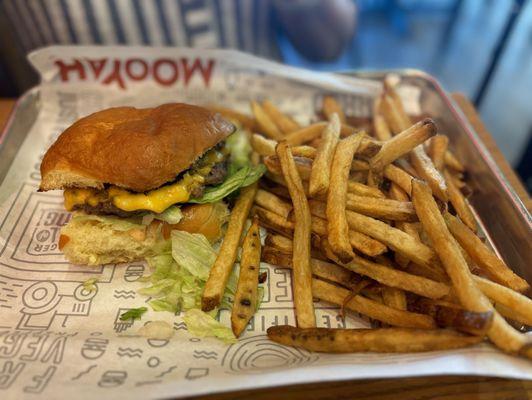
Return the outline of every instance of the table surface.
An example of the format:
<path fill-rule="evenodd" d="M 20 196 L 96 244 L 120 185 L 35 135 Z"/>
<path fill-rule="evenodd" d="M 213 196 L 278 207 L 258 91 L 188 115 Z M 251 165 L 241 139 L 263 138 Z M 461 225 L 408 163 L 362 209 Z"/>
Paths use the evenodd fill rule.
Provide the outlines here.
<path fill-rule="evenodd" d="M 229 400 L 244 399 L 252 397 L 256 400 L 276 398 L 280 400 L 287 399 L 295 400 L 304 399 L 322 400 L 327 399 L 362 399 L 367 400 L 388 399 L 392 400 L 413 399 L 465 400 L 476 399 L 487 400 L 520 399 L 532 400 L 532 381 L 527 381 L 495 378 L 467 376 L 439 376 L 416 378 L 357 380 L 286 386 L 257 391 L 250 390 L 202 396 L 201 398 L 215 400 Z M 504 174 L 530 212 L 532 203 L 530 196 L 496 144 L 492 136 L 482 122 L 474 107 L 464 95 L 455 92 L 453 97 L 477 132 Z M 15 103 L 14 99 L 0 99 L 0 133 L 3 128 Z"/>

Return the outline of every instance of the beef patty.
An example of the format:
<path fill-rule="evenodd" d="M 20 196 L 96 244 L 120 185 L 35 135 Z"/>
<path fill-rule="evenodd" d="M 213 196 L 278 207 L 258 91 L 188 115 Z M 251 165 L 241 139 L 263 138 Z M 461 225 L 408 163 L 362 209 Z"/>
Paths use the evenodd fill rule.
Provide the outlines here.
<path fill-rule="evenodd" d="M 130 217 L 144 213 L 147 210 L 125 211 L 118 208 L 109 200 L 108 201 L 99 203 L 95 206 L 93 206 L 86 204 L 74 206 L 74 210 L 81 210 L 88 214 L 105 215 L 115 215 L 121 217 Z M 197 198 L 202 196 L 206 186 L 213 186 L 222 183 L 227 173 L 227 164 L 225 160 L 214 165 L 208 175 L 205 176 L 204 183 L 195 187 L 191 192 L 191 198 Z"/>

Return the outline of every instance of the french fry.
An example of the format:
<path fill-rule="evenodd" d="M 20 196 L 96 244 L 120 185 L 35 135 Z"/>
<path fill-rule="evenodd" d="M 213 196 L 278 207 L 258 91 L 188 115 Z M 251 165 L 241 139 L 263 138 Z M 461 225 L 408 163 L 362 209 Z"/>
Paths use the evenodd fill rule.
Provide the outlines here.
<path fill-rule="evenodd" d="M 405 126 L 409 126 L 412 125 L 411 121 L 406 112 L 403 106 L 403 103 L 401 98 L 395 89 L 395 86 L 389 78 L 390 77 L 386 77 L 383 83 L 384 93 L 390 97 L 396 109 L 401 121 L 402 121 L 403 129 L 405 129 Z"/>
<path fill-rule="evenodd" d="M 492 325 L 493 316 L 493 312 L 476 312 L 465 310 L 458 304 L 452 303 L 442 300 L 435 300 L 419 298 L 413 307 L 416 312 L 421 312 L 432 316 L 439 327 L 444 328 L 452 328 L 463 332 L 484 337 Z"/>
<path fill-rule="evenodd" d="M 292 240 L 282 235 L 268 234 L 265 239 L 265 245 L 272 247 L 286 254 L 292 254 Z"/>
<path fill-rule="evenodd" d="M 283 113 L 272 103 L 268 100 L 264 100 L 262 104 L 264 111 L 269 115 L 270 119 L 274 121 L 281 131 L 286 134 L 300 129 L 300 125 L 294 120 L 290 117 Z"/>
<path fill-rule="evenodd" d="M 466 335 L 450 330 L 419 330 L 399 328 L 367 329 L 345 329 L 311 328 L 303 329 L 285 325 L 268 327 L 267 334 L 269 339 L 284 345 L 298 347 L 311 351 L 337 353 L 370 352 L 400 353 L 411 352 L 419 352 L 454 349 L 471 346 L 482 341 L 482 337 Z"/>
<path fill-rule="evenodd" d="M 346 211 L 347 220 L 350 228 L 374 238 L 390 247 L 393 250 L 402 254 L 411 260 L 430 269 L 439 269 L 434 266 L 438 264 L 436 255 L 432 249 L 400 230 L 392 227 L 381 221 L 350 211 Z M 325 216 L 324 208 L 324 204 L 316 201 L 310 201 L 310 208 L 312 213 L 319 217 Z"/>
<path fill-rule="evenodd" d="M 323 99 L 322 108 L 322 112 L 326 119 L 330 121 L 332 120 L 332 115 L 336 113 L 341 123 L 345 123 L 346 119 L 345 114 L 341 106 L 334 97 L 330 96 L 325 96 Z"/>
<path fill-rule="evenodd" d="M 274 212 L 262 207 L 258 206 L 253 206 L 252 210 L 252 214 L 257 215 L 259 219 L 259 224 L 264 227 L 270 229 L 287 237 L 289 237 L 293 235 L 295 224 L 291 221 L 289 221 L 284 217 Z"/>
<path fill-rule="evenodd" d="M 464 172 L 465 168 L 463 164 L 458 160 L 450 150 L 446 150 L 444 157 L 444 160 L 445 166 L 453 170 L 460 172 Z"/>
<path fill-rule="evenodd" d="M 411 192 L 411 181 L 414 177 L 400 168 L 392 164 L 389 164 L 384 169 L 384 177 L 385 177 L 397 185 L 410 196 Z"/>
<path fill-rule="evenodd" d="M 362 183 L 356 182 L 350 180 L 348 183 L 348 193 L 359 196 L 377 198 L 386 198 L 383 192 L 377 188 L 371 187 Z"/>
<path fill-rule="evenodd" d="M 404 291 L 400 289 L 387 286 L 383 286 L 381 294 L 382 294 L 384 304 L 390 307 L 395 308 L 401 310 L 407 310 L 407 304 L 406 297 Z"/>
<path fill-rule="evenodd" d="M 327 126 L 327 122 L 317 122 L 290 133 L 285 136 L 285 140 L 292 146 L 302 145 L 303 144 L 311 141 L 316 138 L 320 136 L 323 129 Z"/>
<path fill-rule="evenodd" d="M 312 295 L 312 273 L 310 263 L 310 245 L 311 223 L 311 215 L 301 179 L 297 170 L 289 145 L 285 142 L 281 142 L 276 146 L 276 151 L 279 158 L 284 178 L 291 196 L 294 209 L 295 218 L 295 222 L 293 246 L 293 275 L 294 301 L 298 326 L 305 327 L 311 327 L 316 325 Z"/>
<path fill-rule="evenodd" d="M 331 168 L 331 179 L 327 194 L 326 212 L 328 229 L 327 236 L 334 253 L 344 262 L 348 262 L 352 259 L 353 253 L 349 238 L 349 229 L 346 217 L 347 189 L 351 162 L 356 151 L 362 139 L 362 134 L 357 134 L 341 140 L 336 147 Z M 336 117 L 333 116 L 333 122 Z"/>
<path fill-rule="evenodd" d="M 254 151 L 264 157 L 267 156 L 271 156 L 275 155 L 275 146 L 277 145 L 277 141 L 270 139 L 268 139 L 263 136 L 259 134 L 252 134 L 250 139 L 250 143 Z"/>
<path fill-rule="evenodd" d="M 465 309 L 477 312 L 493 312 L 493 322 L 488 332 L 489 339 L 499 348 L 509 353 L 520 354 L 530 359 L 532 355 L 531 339 L 517 332 L 497 313 L 488 299 L 477 287 L 474 280 L 455 240 L 449 231 L 427 184 L 415 179 L 412 184 L 412 194 L 414 206 L 417 214 L 451 280 L 455 294 Z"/>
<path fill-rule="evenodd" d="M 385 93 L 382 93 L 380 102 L 382 114 L 384 118 L 386 123 L 394 134 L 398 134 L 405 129 L 405 124 L 402 117 L 398 111 L 393 99 Z M 407 124 L 406 123 L 407 127 L 412 124 Z"/>
<path fill-rule="evenodd" d="M 312 274 L 318 278 L 337 283 L 350 289 L 355 281 L 356 283 L 356 274 L 336 264 L 331 263 L 314 258 L 311 258 L 311 264 Z M 265 247 L 263 251 L 262 260 L 263 261 L 273 265 L 292 269 L 292 261 L 291 252 L 287 254 L 275 248 L 269 247 Z"/>
<path fill-rule="evenodd" d="M 263 133 L 270 138 L 275 140 L 279 140 L 283 139 L 284 135 L 282 133 L 269 116 L 265 112 L 260 104 L 252 100 L 251 105 L 252 111 L 255 117 L 259 130 Z"/>
<path fill-rule="evenodd" d="M 287 219 L 293 208 L 291 205 L 283 201 L 278 197 L 270 192 L 266 191 L 262 189 L 258 189 L 257 193 L 255 197 L 255 203 L 260 206 L 277 214 Z"/>
<path fill-rule="evenodd" d="M 407 328 L 430 329 L 436 328 L 433 318 L 427 315 L 401 310 L 387 306 L 377 301 L 365 297 L 361 295 L 352 296 L 353 292 L 320 279 L 313 279 L 312 288 L 314 296 L 323 301 L 342 306 L 350 310 L 364 315 L 372 319 L 377 320 L 395 326 Z"/>
<path fill-rule="evenodd" d="M 427 182 L 436 196 L 445 203 L 448 199 L 447 188 L 445 181 L 426 153 L 422 145 L 419 145 L 410 152 L 410 159 L 411 163 L 421 178 Z M 401 99 L 390 84 L 385 84 L 385 92 L 392 100 L 391 105 L 399 116 L 401 132 L 402 131 L 409 128 L 412 124 L 402 105 Z"/>
<path fill-rule="evenodd" d="M 350 193 L 348 193 L 346 207 L 349 210 L 372 217 L 395 221 L 415 221 L 417 218 L 412 203 L 409 201 L 400 201 L 388 199 L 384 199 L 372 197 L 360 196 Z"/>
<path fill-rule="evenodd" d="M 247 115 L 225 107 L 215 106 L 216 105 L 211 105 L 207 107 L 212 111 L 220 113 L 223 116 L 231 121 L 239 124 L 243 127 L 250 131 L 254 131 L 256 128 L 256 124 L 255 120 L 251 117 Z"/>
<path fill-rule="evenodd" d="M 447 151 L 449 140 L 447 136 L 438 134 L 431 139 L 429 146 L 429 155 L 432 160 L 435 167 L 441 172 L 443 171 L 445 164 L 445 155 Z"/>
<path fill-rule="evenodd" d="M 231 213 L 226 233 L 216 260 L 211 269 L 205 287 L 202 297 L 202 311 L 210 311 L 219 306 L 229 277 L 235 262 L 238 248 L 243 229 L 257 191 L 257 184 L 256 183 L 242 189 L 240 194 Z"/>
<path fill-rule="evenodd" d="M 398 134 L 388 141 L 384 142 L 380 150 L 370 161 L 370 168 L 379 172 L 383 170 L 386 165 L 390 164 L 397 159 L 404 156 L 417 146 L 421 144 L 436 133 L 436 127 L 433 121 L 427 118 L 411 126 L 407 129 Z"/>
<path fill-rule="evenodd" d="M 378 188 L 374 188 L 364 184 L 350 180 L 348 183 L 348 192 L 361 196 L 385 198 L 385 195 Z M 283 186 L 286 186 L 286 182 L 281 177 L 282 173 L 278 156 L 268 156 L 263 159 L 265 165 L 269 172 L 278 178 L 268 175 L 273 181 Z M 294 157 L 297 169 L 301 177 L 306 192 L 308 195 L 308 180 L 310 176 L 311 166 L 311 162 L 309 159 L 302 157 Z M 404 173 L 408 178 L 409 174 Z M 403 175 L 400 179 L 404 179 Z"/>
<path fill-rule="evenodd" d="M 494 302 L 496 306 L 501 305 L 507 308 L 510 312 L 505 315 L 522 323 L 532 326 L 532 300 L 525 296 L 513 290 L 484 278 L 477 276 L 473 276 L 476 284 L 481 291 L 490 299 Z"/>
<path fill-rule="evenodd" d="M 327 256 L 337 263 L 352 271 L 370 278 L 384 285 L 408 291 L 428 298 L 437 299 L 441 298 L 449 294 L 450 288 L 445 284 L 405 272 L 400 270 L 396 270 L 387 266 L 372 262 L 356 255 L 353 256 L 353 261 L 346 263 L 342 263 L 329 252 L 327 246 L 325 246 Z"/>
<path fill-rule="evenodd" d="M 239 278 L 233 304 L 231 316 L 231 322 L 232 330 L 235 336 L 239 337 L 243 331 L 256 310 L 259 271 L 261 256 L 261 245 L 260 241 L 258 220 L 255 218 L 246 235 L 243 242 L 242 249 Z"/>
<path fill-rule="evenodd" d="M 392 137 L 390 130 L 382 113 L 381 108 L 381 98 L 380 96 L 375 99 L 373 109 L 373 128 L 375 137 L 381 141 L 385 141 L 391 139 Z"/>
<path fill-rule="evenodd" d="M 447 213 L 443 216 L 448 227 L 453 236 L 477 265 L 495 281 L 516 291 L 520 292 L 524 292 L 530 288 L 529 284 L 522 278 L 516 274 L 506 265 L 504 261 L 499 258 L 475 234 L 457 218 Z"/>
<path fill-rule="evenodd" d="M 333 114 L 330 118 L 330 122 L 329 123 L 322 132 L 322 138 L 312 165 L 309 181 L 309 194 L 311 197 L 322 196 L 326 194 L 329 187 L 331 171 L 331 163 L 333 159 L 336 146 L 337 145 L 340 133 L 340 124 L 338 115 Z M 347 172 L 348 174 L 353 156 L 349 161 Z"/>
<path fill-rule="evenodd" d="M 474 216 L 467 201 L 461 192 L 459 188 L 455 186 L 454 182 L 449 172 L 445 169 L 444 174 L 447 184 L 449 199 L 460 219 L 466 226 L 474 232 L 476 232 L 477 228 L 477 224 Z"/>
<path fill-rule="evenodd" d="M 444 202 L 447 202 L 448 199 L 447 186 L 442 176 L 434 166 L 431 160 L 427 155 L 421 145 L 420 145 L 411 151 L 410 160 L 413 166 L 418 173 L 420 177 L 426 181 L 434 192 L 434 195 Z"/>

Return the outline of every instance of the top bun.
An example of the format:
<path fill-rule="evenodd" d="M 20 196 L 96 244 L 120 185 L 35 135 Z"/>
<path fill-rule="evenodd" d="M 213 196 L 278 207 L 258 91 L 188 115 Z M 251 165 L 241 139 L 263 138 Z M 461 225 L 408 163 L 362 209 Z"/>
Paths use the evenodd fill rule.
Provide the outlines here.
<path fill-rule="evenodd" d="M 102 189 L 106 183 L 139 192 L 151 190 L 175 179 L 178 174 L 187 169 L 208 150 L 222 141 L 235 130 L 234 126 L 219 115 L 204 108 L 181 103 L 172 103 L 153 108 L 138 109 L 131 107 L 122 107 L 112 108 L 97 112 L 79 120 L 63 132 L 46 153 L 41 164 L 41 191 L 74 187 Z"/>

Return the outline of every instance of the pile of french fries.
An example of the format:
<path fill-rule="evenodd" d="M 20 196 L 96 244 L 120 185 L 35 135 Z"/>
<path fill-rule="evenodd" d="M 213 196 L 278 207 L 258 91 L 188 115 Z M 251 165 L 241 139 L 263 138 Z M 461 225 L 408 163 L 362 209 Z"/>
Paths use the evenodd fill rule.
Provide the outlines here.
<path fill-rule="evenodd" d="M 449 148 L 448 138 L 438 133 L 436 124 L 428 118 L 414 123 L 406 113 L 395 87 L 386 78 L 381 96 L 375 100 L 371 128 L 366 132 L 350 125 L 349 119 L 334 98 L 325 96 L 319 121 L 303 127 L 268 101 L 251 103 L 253 118 L 230 110 L 217 109 L 250 131 L 252 148 L 268 170 L 259 187 L 253 186 L 243 191 L 234 208 L 222 247 L 203 296 L 204 311 L 218 306 L 235 258 L 247 213 L 255 218 L 243 242 L 242 268 L 232 315 L 233 330 L 238 337 L 254 312 L 259 260 L 292 270 L 293 294 L 297 326 L 275 326 L 268 329 L 268 338 L 283 344 L 323 352 L 409 352 L 454 349 L 472 345 L 487 339 L 503 351 L 532 358 L 532 338 L 517 330 L 517 326 L 532 325 L 532 301 L 523 294 L 529 289 L 528 283 L 512 271 L 477 235 L 477 223 L 464 194 L 469 189 L 463 178 L 465 169 Z M 373 329 L 328 329 L 316 327 L 314 298 L 340 306 L 340 313 L 350 311 L 370 319 Z M 259 224 L 268 231 L 262 250 L 258 236 Z"/>

